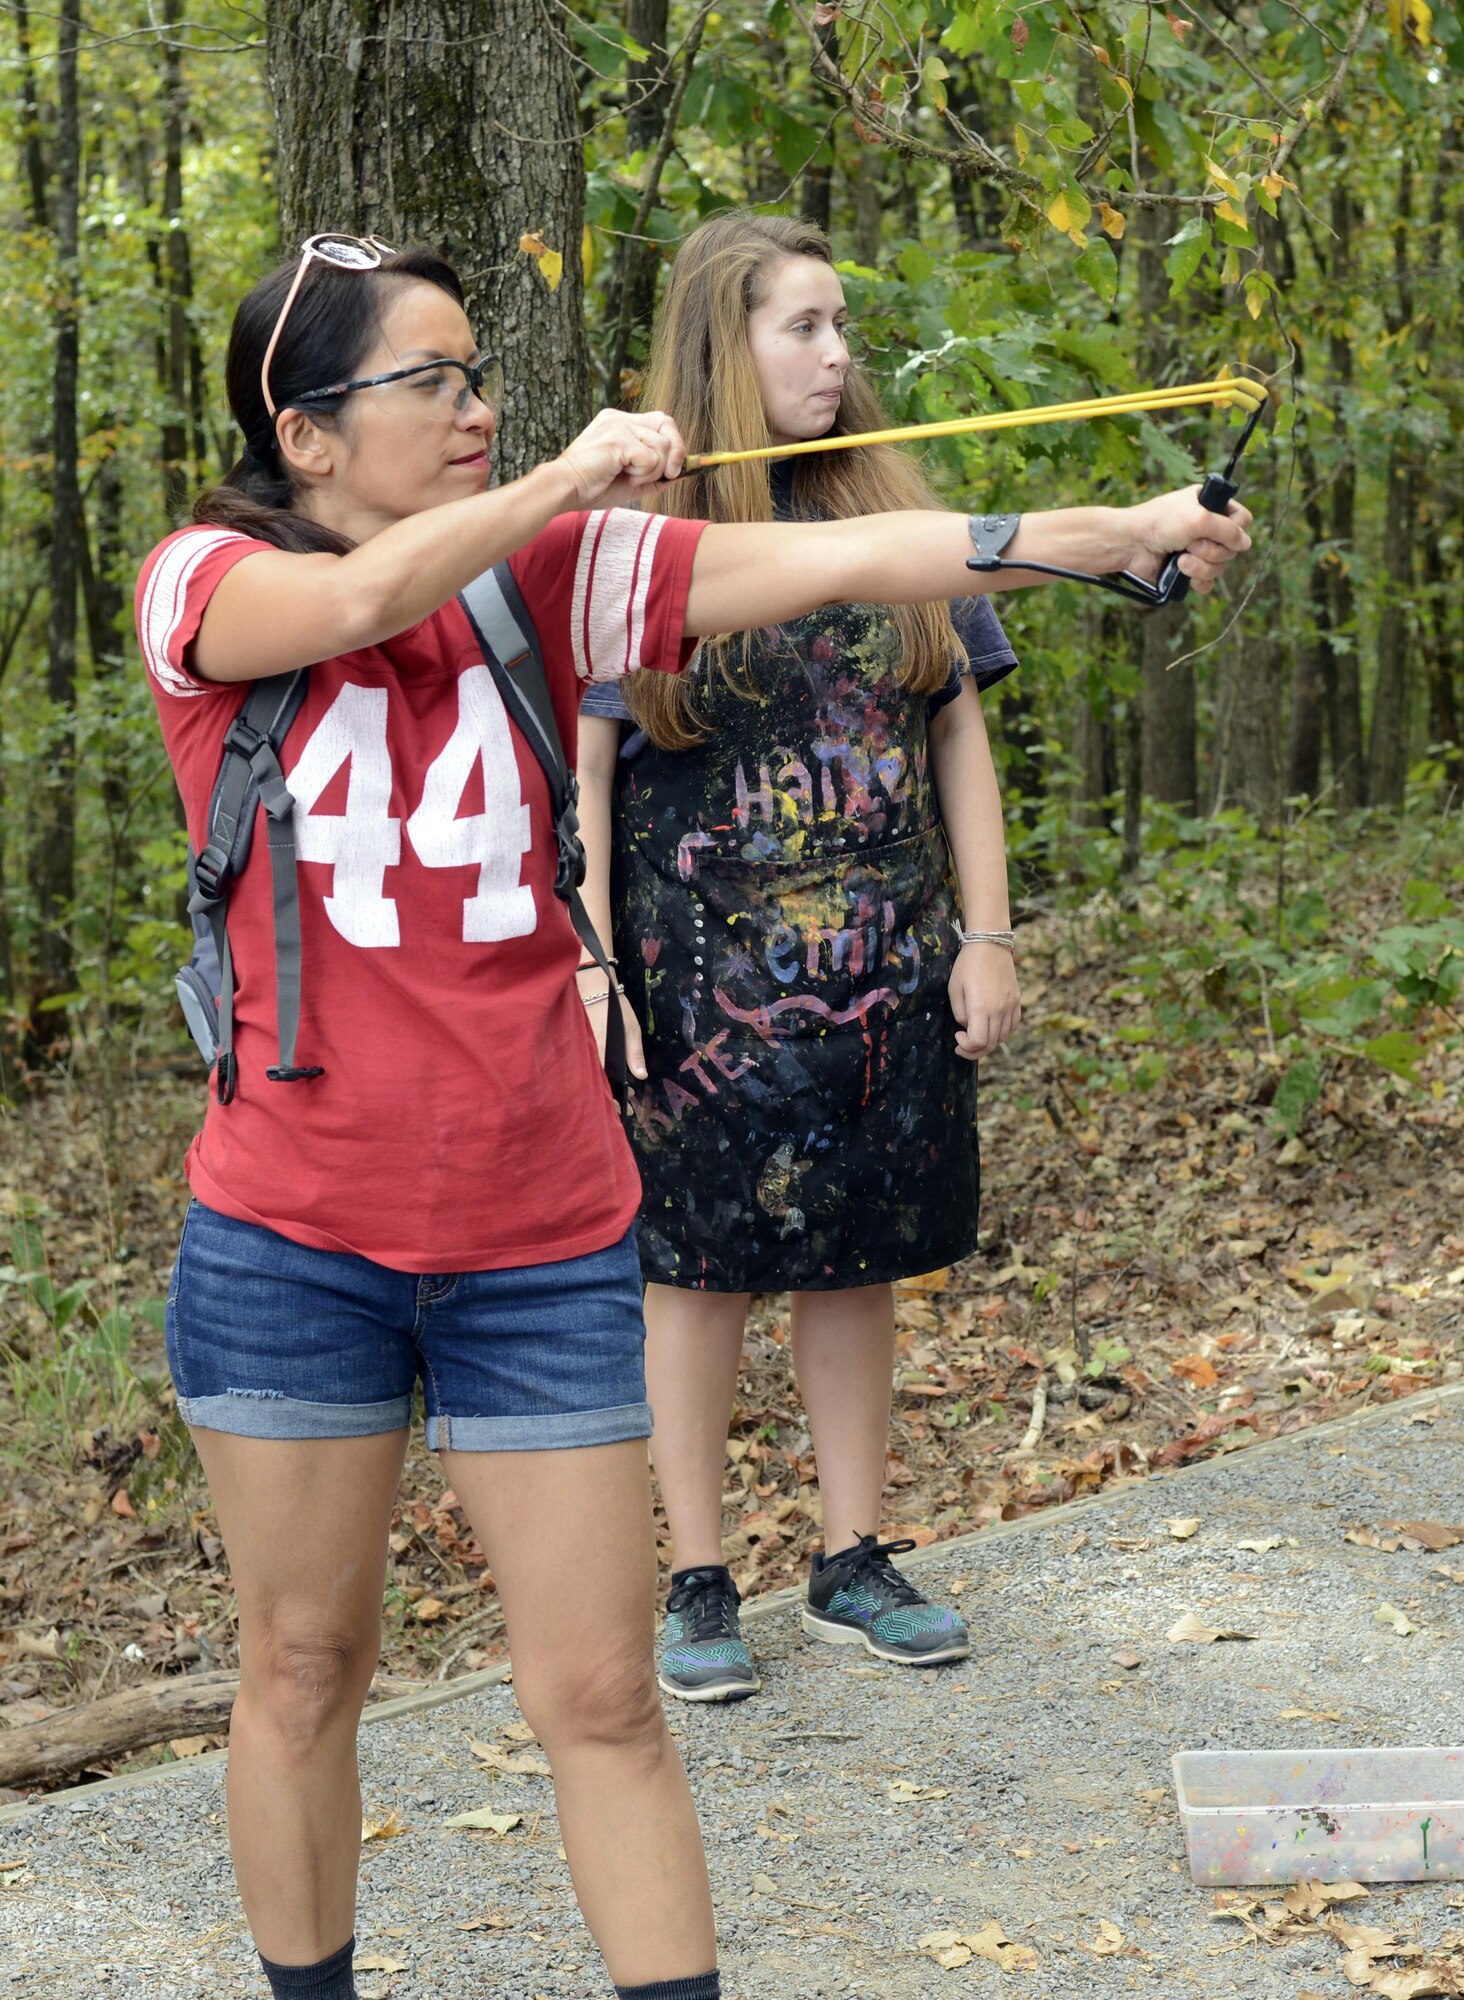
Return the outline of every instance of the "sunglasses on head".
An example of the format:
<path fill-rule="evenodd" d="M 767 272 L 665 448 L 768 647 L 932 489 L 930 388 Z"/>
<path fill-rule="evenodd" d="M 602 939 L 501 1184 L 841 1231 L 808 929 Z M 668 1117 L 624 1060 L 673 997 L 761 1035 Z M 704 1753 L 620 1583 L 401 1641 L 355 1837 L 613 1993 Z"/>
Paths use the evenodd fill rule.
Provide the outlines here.
<path fill-rule="evenodd" d="M 277 418 L 278 410 L 269 387 L 269 372 L 283 330 L 301 287 L 306 272 L 313 262 L 323 262 L 344 270 L 365 272 L 379 267 L 383 256 L 395 254 L 391 248 L 376 237 L 363 238 L 337 232 L 326 232 L 310 236 L 303 244 L 299 264 L 275 324 L 261 364 L 261 386 L 264 403 L 271 419 Z"/>

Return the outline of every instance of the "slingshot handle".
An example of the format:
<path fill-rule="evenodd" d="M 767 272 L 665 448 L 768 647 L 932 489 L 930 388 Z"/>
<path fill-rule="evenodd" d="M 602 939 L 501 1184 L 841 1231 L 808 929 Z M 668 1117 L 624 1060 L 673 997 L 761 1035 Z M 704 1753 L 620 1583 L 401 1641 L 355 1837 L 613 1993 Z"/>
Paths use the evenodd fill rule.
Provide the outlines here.
<path fill-rule="evenodd" d="M 1180 601 L 1189 594 L 1190 579 L 1180 571 L 1178 553 L 1166 558 L 1155 586 L 1157 604 L 1164 605 Z M 1230 502 L 1238 492 L 1238 485 L 1221 473 L 1211 473 L 1206 478 L 1198 496 L 1200 505 L 1212 513 L 1223 516 L 1227 514 Z"/>

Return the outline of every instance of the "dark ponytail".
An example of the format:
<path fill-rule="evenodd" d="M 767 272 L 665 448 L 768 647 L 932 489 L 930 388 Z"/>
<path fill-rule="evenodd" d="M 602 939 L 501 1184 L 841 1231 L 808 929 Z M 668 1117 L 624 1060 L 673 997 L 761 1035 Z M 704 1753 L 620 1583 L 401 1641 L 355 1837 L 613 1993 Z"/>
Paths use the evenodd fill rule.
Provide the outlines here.
<path fill-rule="evenodd" d="M 194 522 L 231 529 L 291 552 L 345 554 L 352 545 L 349 540 L 294 508 L 294 490 L 277 448 L 274 423 L 265 405 L 260 376 L 263 357 L 297 267 L 291 260 L 257 283 L 239 304 L 232 326 L 226 366 L 228 402 L 245 442 L 244 452 L 220 485 L 200 495 L 193 512 Z M 392 285 L 407 279 L 433 284 L 463 305 L 463 290 L 453 266 L 432 250 L 416 248 L 385 255 L 379 268 L 370 272 L 346 271 L 319 260 L 308 270 L 271 363 L 271 391 L 279 411 L 289 407 L 292 398 L 356 374 L 381 330 L 381 312 Z M 335 416 L 349 399 L 342 397 L 310 403 L 311 415 Z"/>

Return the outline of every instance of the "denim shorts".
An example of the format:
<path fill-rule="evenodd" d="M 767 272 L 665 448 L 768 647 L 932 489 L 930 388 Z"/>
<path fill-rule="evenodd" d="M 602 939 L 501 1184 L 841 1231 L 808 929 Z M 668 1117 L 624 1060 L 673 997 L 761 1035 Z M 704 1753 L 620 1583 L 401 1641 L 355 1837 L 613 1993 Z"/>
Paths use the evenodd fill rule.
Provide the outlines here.
<path fill-rule="evenodd" d="M 610 1248 L 569 1259 L 519 1268 L 419 1276 L 395 1271 L 359 1256 L 304 1247 L 272 1230 L 228 1218 L 195 1200 L 189 1205 L 167 1303 L 167 1351 L 181 1413 L 190 1425 L 249 1437 L 296 1440 L 381 1434 L 409 1425 L 416 1380 L 423 1382 L 427 1442 L 433 1450 L 504 1451 L 582 1447 L 644 1437 L 652 1431 L 645 1386 L 642 1287 L 633 1230 Z"/>

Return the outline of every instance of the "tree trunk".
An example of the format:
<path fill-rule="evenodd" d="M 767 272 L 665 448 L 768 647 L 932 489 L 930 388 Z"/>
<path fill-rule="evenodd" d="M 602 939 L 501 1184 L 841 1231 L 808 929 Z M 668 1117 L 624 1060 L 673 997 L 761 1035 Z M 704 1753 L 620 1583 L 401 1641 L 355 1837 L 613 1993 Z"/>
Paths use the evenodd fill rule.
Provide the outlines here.
<path fill-rule="evenodd" d="M 1328 640 L 1331 606 L 1329 573 L 1314 553 L 1308 569 L 1309 614 L 1294 673 L 1286 761 L 1286 790 L 1288 797 L 1317 797 L 1321 783 L 1323 732 L 1332 666 Z M 1317 493 L 1317 476 L 1310 452 L 1301 452 L 1302 479 L 1306 489 L 1305 518 L 1313 552 L 1326 538 L 1326 523 Z"/>
<path fill-rule="evenodd" d="M 1365 804 L 1367 775 L 1363 749 L 1360 671 L 1356 645 L 1355 560 L 1355 461 L 1346 427 L 1346 411 L 1355 368 L 1344 302 L 1353 283 L 1352 252 L 1353 198 L 1345 182 L 1340 179 L 1330 203 L 1333 238 L 1332 291 L 1335 304 L 1330 339 L 1330 363 L 1335 395 L 1335 436 L 1342 455 L 1333 491 L 1331 537 L 1337 547 L 1337 566 L 1332 579 L 1331 662 L 1328 716 L 1334 778 L 1341 806 L 1348 810 Z"/>
<path fill-rule="evenodd" d="M 1160 801 L 1182 805 L 1192 813 L 1198 811 L 1198 777 L 1196 743 L 1196 694 L 1193 664 L 1170 668 L 1181 641 L 1186 641 L 1191 620 L 1184 605 L 1146 614 L 1141 625 L 1142 718 L 1143 722 L 1142 791 Z M 1168 303 L 1168 281 L 1163 267 L 1165 238 L 1171 233 L 1171 209 L 1157 208 L 1149 211 L 1148 233 L 1139 245 L 1139 297 L 1146 380 L 1163 381 L 1171 353 L 1173 316 Z"/>
<path fill-rule="evenodd" d="M 1383 600 L 1377 636 L 1377 672 L 1369 750 L 1369 793 L 1372 804 L 1397 808 L 1403 805 L 1407 767 L 1407 731 L 1410 599 L 1413 567 L 1414 476 L 1407 441 L 1398 439 L 1389 456 L 1383 559 Z"/>
<path fill-rule="evenodd" d="M 1253 587 L 1247 614 L 1226 642 L 1221 657 L 1213 804 L 1215 812 L 1236 804 L 1267 825 L 1273 823 L 1280 804 L 1282 739 L 1278 724 L 1282 704 L 1285 661 L 1283 606 L 1279 563 L 1266 563 Z M 1278 516 L 1276 466 L 1272 460 L 1267 496 L 1256 505 L 1260 518 L 1274 520 Z M 1256 366 L 1268 371 L 1268 357 L 1256 356 Z"/>
<path fill-rule="evenodd" d="M 625 0 L 625 27 L 630 36 L 650 53 L 646 62 L 627 58 L 626 122 L 630 153 L 651 156 L 661 141 L 674 87 L 669 73 L 668 32 L 669 0 Z M 606 384 L 608 397 L 622 395 L 619 379 L 623 366 L 644 358 L 654 312 L 660 257 L 657 246 L 625 237 L 618 242 L 612 284 L 608 287 L 609 321 L 614 326 L 623 311 L 628 311 L 626 353 L 613 358 L 617 380 Z M 633 393 L 623 399 L 633 403 Z"/>
<path fill-rule="evenodd" d="M 1414 522 L 1417 482 L 1412 441 L 1400 424 L 1389 454 L 1383 556 L 1383 597 L 1377 640 L 1378 663 L 1369 751 L 1369 790 L 1372 803 L 1397 808 L 1403 805 L 1407 770 L 1409 633 L 1414 564 Z M 1400 161 L 1398 209 L 1393 231 L 1396 295 L 1388 311 L 1390 331 L 1399 336 L 1413 320 L 1413 291 L 1408 238 L 1412 227 L 1412 161 L 1406 145 Z"/>
<path fill-rule="evenodd" d="M 161 464 L 164 514 L 169 527 L 179 526 L 186 517 L 192 481 L 188 459 L 188 366 L 191 335 L 188 308 L 190 275 L 183 221 L 182 161 L 186 95 L 176 30 L 181 17 L 179 0 L 165 0 L 163 19 L 169 35 L 163 46 L 164 164 L 162 207 L 163 230 L 158 267 L 165 301 L 165 330 L 160 346 L 161 384 L 164 400 L 164 418 L 161 430 Z"/>
<path fill-rule="evenodd" d="M 78 249 L 80 150 L 77 51 L 84 29 L 73 0 L 65 0 L 58 16 L 56 182 L 56 299 L 54 331 L 50 595 L 46 689 L 50 711 L 42 772 L 37 789 L 38 837 L 32 854 L 38 937 L 27 1040 L 31 1058 L 44 1061 L 65 1053 L 68 1042 L 68 1012 L 64 998 L 74 987 L 71 923 L 74 888 L 76 638 L 80 524 L 77 428 L 79 341 L 79 264 Z"/>
<path fill-rule="evenodd" d="M 855 142 L 858 147 L 851 176 L 854 200 L 853 248 L 855 260 L 865 267 L 874 268 L 879 261 L 884 204 L 884 177 L 885 157 L 878 145 L 858 140 L 855 134 Z"/>
<path fill-rule="evenodd" d="M 461 271 L 476 337 L 505 360 L 508 387 L 496 457 L 501 477 L 514 478 L 562 449 L 588 415 L 592 399 L 589 352 L 583 321 L 583 153 L 574 76 L 559 34 L 548 32 L 537 0 L 271 0 L 267 30 L 268 70 L 276 111 L 282 234 L 288 250 L 321 227 L 378 233 L 390 242 L 429 241 L 448 255 Z M 537 259 L 518 247 L 527 231 L 563 256 L 562 281 L 551 291 Z"/>
<path fill-rule="evenodd" d="M 31 221 L 36 229 L 47 232 L 50 227 L 47 168 L 45 158 L 42 124 L 34 73 L 28 8 L 25 0 L 17 0 L 14 7 L 21 71 L 22 99 L 21 155 Z"/>

